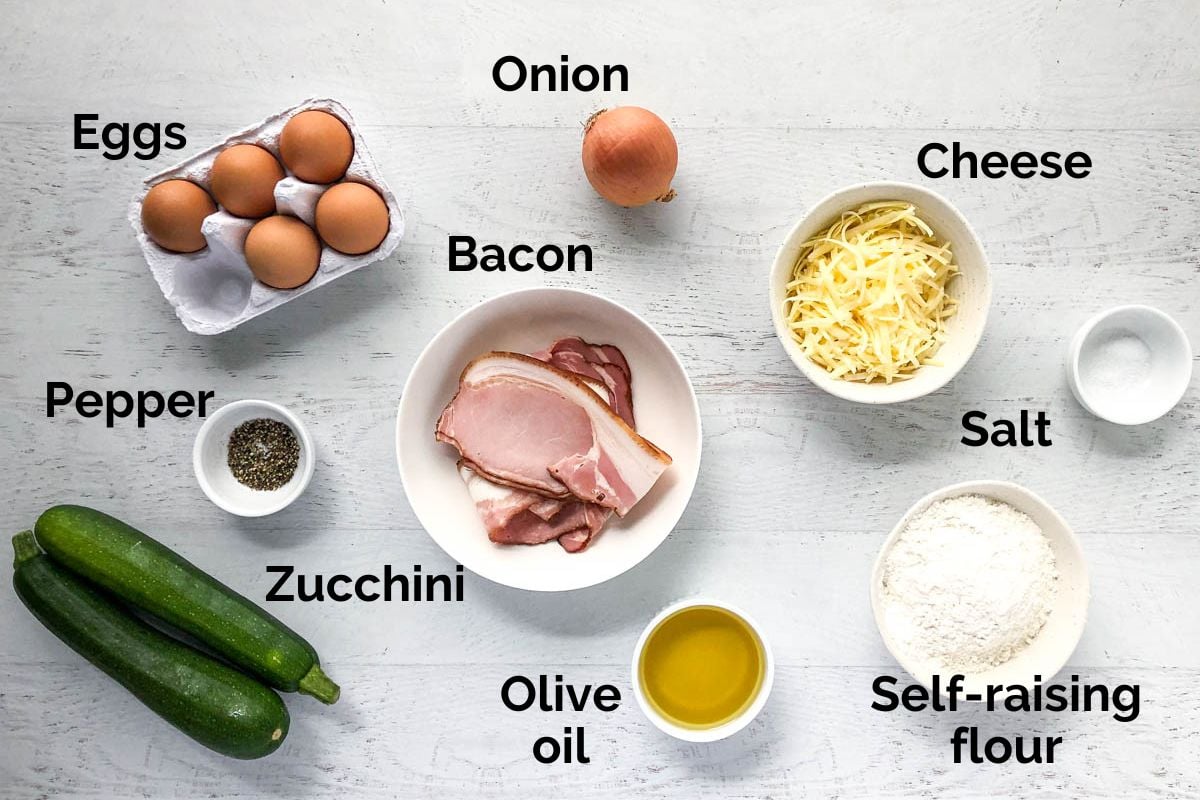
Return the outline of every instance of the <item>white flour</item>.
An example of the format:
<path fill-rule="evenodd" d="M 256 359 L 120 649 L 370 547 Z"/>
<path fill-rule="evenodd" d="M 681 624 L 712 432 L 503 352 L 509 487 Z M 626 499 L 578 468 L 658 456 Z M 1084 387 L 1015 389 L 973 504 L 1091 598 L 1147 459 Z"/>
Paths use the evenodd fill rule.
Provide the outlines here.
<path fill-rule="evenodd" d="M 1057 590 L 1058 570 L 1048 540 L 1031 517 L 1006 504 L 977 495 L 964 495 L 936 502 L 909 521 L 884 559 L 882 601 L 886 627 L 894 643 L 916 660 L 937 665 L 942 672 L 978 673 L 1007 662 L 1037 636 L 1049 616 Z"/>

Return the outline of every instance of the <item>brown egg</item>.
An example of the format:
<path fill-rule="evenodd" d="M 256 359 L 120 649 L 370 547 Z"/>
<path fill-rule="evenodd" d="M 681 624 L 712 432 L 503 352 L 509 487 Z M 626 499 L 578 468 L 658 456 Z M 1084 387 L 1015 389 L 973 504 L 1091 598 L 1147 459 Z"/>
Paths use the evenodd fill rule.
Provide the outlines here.
<path fill-rule="evenodd" d="M 245 244 L 245 257 L 252 272 L 259 281 L 271 287 L 281 289 L 293 289 L 306 283 L 313 277 L 319 265 L 321 249 L 320 242 L 311 228 L 299 219 L 289 216 L 278 215 L 268 217 L 256 223 L 247 236 Z"/>
<path fill-rule="evenodd" d="M 343 253 L 354 255 L 365 253 L 378 247 L 388 233 L 389 225 L 388 207 L 382 197 L 373 188 L 359 183 L 347 182 L 331 187 L 319 199 L 316 208 L 315 222 L 320 237 L 331 247 Z"/>
<path fill-rule="evenodd" d="M 204 218 L 216 212 L 216 206 L 208 192 L 198 185 L 187 180 L 173 179 L 156 185 L 151 188 L 143 200 L 141 212 L 142 226 L 148 236 L 157 244 L 167 250 L 182 253 L 195 252 L 206 248 L 206 241 L 201 232 L 201 226 Z"/>
<path fill-rule="evenodd" d="M 233 215 L 249 218 L 263 217 L 275 213 L 274 186 L 285 177 L 282 167 L 272 154 L 260 146 L 248 144 L 238 144 L 227 148 L 218 155 L 213 164 L 211 176 L 212 191 L 218 203 Z"/>
<path fill-rule="evenodd" d="M 350 163 L 354 150 L 352 135 L 346 125 L 337 117 L 324 111 L 308 110 L 293 116 L 285 125 L 279 141 L 280 156 L 287 167 L 298 179 L 309 182 L 326 184 L 339 180 L 345 173 Z"/>

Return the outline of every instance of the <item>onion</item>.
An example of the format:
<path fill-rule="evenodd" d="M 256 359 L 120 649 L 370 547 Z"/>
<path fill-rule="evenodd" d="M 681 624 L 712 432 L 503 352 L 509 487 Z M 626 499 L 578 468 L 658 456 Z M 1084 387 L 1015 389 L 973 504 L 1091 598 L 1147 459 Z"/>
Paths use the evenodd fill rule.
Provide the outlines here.
<path fill-rule="evenodd" d="M 585 125 L 582 152 L 584 170 L 591 185 L 604 198 L 620 206 L 629 207 L 641 206 L 656 200 L 668 203 L 676 194 L 670 185 L 677 167 L 678 151 L 674 136 L 664 121 L 648 110 L 633 105 L 595 112 Z"/>

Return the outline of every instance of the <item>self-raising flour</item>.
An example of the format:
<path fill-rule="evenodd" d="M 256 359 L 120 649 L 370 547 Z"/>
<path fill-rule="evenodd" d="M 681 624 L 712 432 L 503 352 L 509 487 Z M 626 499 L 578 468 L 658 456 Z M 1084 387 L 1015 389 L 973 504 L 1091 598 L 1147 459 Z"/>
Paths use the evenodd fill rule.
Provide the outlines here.
<path fill-rule="evenodd" d="M 938 666 L 937 672 L 979 673 L 1009 661 L 1038 635 L 1050 614 L 1057 589 L 1058 571 L 1052 550 L 1040 527 L 1027 515 L 1007 504 L 977 495 L 964 495 L 939 501 L 911 519 L 885 557 L 882 578 L 882 602 L 886 627 L 895 645 L 917 661 Z"/>

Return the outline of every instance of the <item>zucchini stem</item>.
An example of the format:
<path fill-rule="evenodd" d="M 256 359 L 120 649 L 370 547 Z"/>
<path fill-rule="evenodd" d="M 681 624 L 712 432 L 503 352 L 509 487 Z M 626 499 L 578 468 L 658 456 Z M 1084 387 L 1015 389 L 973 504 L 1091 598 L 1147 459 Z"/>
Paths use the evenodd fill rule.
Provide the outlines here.
<path fill-rule="evenodd" d="M 15 534 L 12 538 L 12 542 L 15 554 L 14 561 L 14 567 L 20 566 L 21 564 L 34 558 L 41 554 L 41 550 L 38 546 L 33 531 L 27 530 Z"/>
<path fill-rule="evenodd" d="M 340 696 L 340 687 L 329 678 L 322 670 L 318 664 L 314 664 L 307 674 L 298 683 L 298 692 L 311 696 L 326 704 L 336 703 Z"/>

